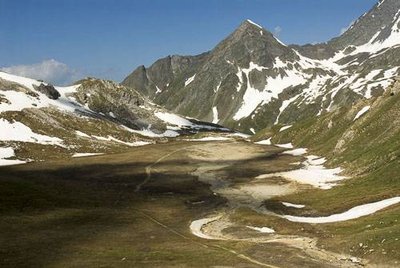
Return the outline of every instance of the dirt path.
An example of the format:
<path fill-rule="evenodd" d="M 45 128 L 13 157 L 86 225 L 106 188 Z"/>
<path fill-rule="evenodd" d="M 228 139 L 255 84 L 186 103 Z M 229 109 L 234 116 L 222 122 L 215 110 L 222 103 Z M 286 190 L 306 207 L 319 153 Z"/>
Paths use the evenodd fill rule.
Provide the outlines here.
<path fill-rule="evenodd" d="M 136 186 L 135 192 L 139 192 L 144 185 L 151 179 L 151 169 L 156 165 L 165 159 L 169 157 L 178 152 L 180 152 L 185 150 L 187 149 L 179 149 L 164 155 L 158 159 L 153 163 L 145 167 L 146 177 L 141 183 Z"/>
<path fill-rule="evenodd" d="M 142 215 L 143 216 L 152 222 L 167 230 L 167 231 L 172 233 L 182 238 L 183 239 L 187 240 L 204 248 L 212 248 L 222 250 L 231 254 L 239 258 L 262 267 L 275 268 L 280 268 L 277 266 L 271 265 L 254 259 L 242 253 L 239 253 L 236 251 L 223 246 L 217 245 L 207 245 L 209 244 L 199 242 L 183 234 L 164 224 L 158 220 L 146 213 L 142 211 L 138 210 L 136 210 L 138 214 Z"/>
<path fill-rule="evenodd" d="M 139 210 L 135 210 L 140 214 L 149 220 L 165 229 L 170 232 L 182 238 L 183 239 L 188 240 L 192 243 L 196 244 L 205 248 L 215 248 L 229 253 L 234 255 L 239 258 L 262 267 L 275 268 L 280 268 L 277 266 L 271 265 L 254 259 L 242 253 L 239 253 L 236 251 L 223 246 L 217 245 L 209 245 L 197 241 L 192 238 L 185 235 L 164 224 L 158 220 L 151 216 L 149 214 Z M 137 185 L 135 192 L 140 191 L 143 186 L 151 179 L 151 171 L 154 166 L 176 153 L 189 150 L 185 148 L 183 149 L 178 149 L 174 151 L 164 155 L 158 159 L 153 163 L 145 167 L 146 177 L 144 181 Z"/>

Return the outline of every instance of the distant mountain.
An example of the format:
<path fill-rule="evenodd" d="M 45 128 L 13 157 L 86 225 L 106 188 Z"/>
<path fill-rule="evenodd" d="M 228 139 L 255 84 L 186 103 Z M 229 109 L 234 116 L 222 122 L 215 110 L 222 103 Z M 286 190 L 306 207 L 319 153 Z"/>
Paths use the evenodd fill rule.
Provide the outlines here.
<path fill-rule="evenodd" d="M 323 44 L 299 46 L 294 45 L 286 46 L 265 29 L 250 20 L 246 20 L 229 36 L 209 52 L 196 56 L 171 56 L 158 61 L 148 68 L 142 66 L 137 69 L 123 81 L 122 85 L 134 88 L 158 104 L 177 113 L 207 121 L 217 123 L 249 133 L 275 124 L 289 124 L 311 116 L 317 116 L 338 108 L 351 105 L 358 100 L 381 95 L 399 73 L 400 59 L 400 34 L 399 30 L 400 14 L 400 2 L 396 0 L 384 0 L 376 4 L 371 11 L 361 17 L 341 36 Z"/>

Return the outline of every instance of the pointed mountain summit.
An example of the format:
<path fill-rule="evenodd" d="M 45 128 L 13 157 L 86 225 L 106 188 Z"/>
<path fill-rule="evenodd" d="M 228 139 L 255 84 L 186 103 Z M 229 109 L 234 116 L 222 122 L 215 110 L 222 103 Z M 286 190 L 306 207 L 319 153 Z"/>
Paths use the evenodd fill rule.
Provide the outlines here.
<path fill-rule="evenodd" d="M 250 20 L 244 20 L 236 30 L 214 48 L 211 53 L 220 56 L 223 54 L 225 59 L 242 67 L 248 67 L 250 62 L 253 62 L 262 66 L 271 66 L 273 59 L 286 53 L 291 52 L 289 48 L 273 36 L 273 34 Z"/>
<path fill-rule="evenodd" d="M 338 50 L 346 48 L 348 46 L 360 46 L 369 42 L 370 41 L 379 41 L 381 42 L 387 39 L 392 34 L 393 30 L 399 29 L 400 7 L 400 1 L 396 0 L 380 0 L 370 11 L 366 13 L 353 23 L 345 33 L 339 37 L 332 39 L 328 44 Z M 398 38 L 398 42 L 400 43 L 400 38 Z"/>
<path fill-rule="evenodd" d="M 148 96 L 156 103 L 180 114 L 211 122 L 215 122 L 249 133 L 251 129 L 257 130 L 277 124 L 289 124 L 351 105 L 359 99 L 369 99 L 380 95 L 392 84 L 400 70 L 400 0 L 381 0 L 371 10 L 362 16 L 341 36 L 323 44 L 299 46 L 293 45 L 287 46 L 281 42 L 270 32 L 251 20 L 245 20 L 228 36 L 210 51 L 201 55 L 191 57 L 176 56 L 159 60 L 147 69 L 142 67 L 126 78 L 123 84 L 134 88 Z"/>

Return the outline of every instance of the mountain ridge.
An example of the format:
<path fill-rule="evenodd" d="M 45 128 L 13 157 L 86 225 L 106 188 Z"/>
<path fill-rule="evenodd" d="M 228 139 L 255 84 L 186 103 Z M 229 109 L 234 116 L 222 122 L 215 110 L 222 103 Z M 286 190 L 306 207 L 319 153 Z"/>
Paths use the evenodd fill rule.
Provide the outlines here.
<path fill-rule="evenodd" d="M 259 25 L 249 20 L 243 21 L 238 28 L 206 54 L 202 61 L 187 67 L 187 71 L 166 84 L 159 86 L 160 81 L 154 73 L 145 73 L 154 82 L 150 85 L 141 83 L 129 75 L 122 84 L 129 87 L 134 85 L 141 92 L 153 91 L 149 96 L 154 102 L 180 114 L 211 122 L 218 122 L 229 127 L 248 133 L 253 124 L 258 129 L 278 123 L 289 124 L 299 119 L 309 116 L 315 116 L 344 105 L 349 105 L 358 99 L 367 98 L 374 94 L 381 94 L 397 74 L 399 70 L 381 68 L 383 64 L 399 67 L 398 62 L 390 54 L 397 54 L 396 46 L 390 43 L 398 43 L 395 29 L 397 25 L 393 18 L 399 15 L 393 11 L 400 8 L 398 1 L 386 0 L 377 4 L 342 35 L 323 44 L 299 46 L 283 44 L 270 33 Z M 365 76 L 372 76 L 376 72 L 384 77 L 372 86 L 371 79 L 366 82 Z M 382 23 L 388 27 L 376 32 L 376 25 L 382 28 Z M 378 54 L 380 47 L 388 49 L 382 54 Z M 366 38 L 366 27 L 373 22 Z M 303 115 L 296 114 L 294 103 Z M 289 78 L 296 83 L 290 84 L 284 81 Z M 352 86 L 358 79 L 359 84 L 357 89 Z M 373 41 L 369 36 L 376 35 Z M 154 70 L 157 61 L 151 66 Z M 354 40 L 354 44 L 349 45 Z"/>

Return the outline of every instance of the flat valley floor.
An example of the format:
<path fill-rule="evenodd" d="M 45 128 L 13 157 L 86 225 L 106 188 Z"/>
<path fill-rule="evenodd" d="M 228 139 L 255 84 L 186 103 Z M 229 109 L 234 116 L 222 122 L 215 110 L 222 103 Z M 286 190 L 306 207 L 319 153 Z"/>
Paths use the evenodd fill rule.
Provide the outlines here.
<path fill-rule="evenodd" d="M 260 180 L 256 176 L 297 168 L 302 157 L 280 154 L 284 149 L 237 140 L 198 142 L 182 140 L 167 143 L 137 147 L 125 153 L 25 164 L 0 168 L 0 267 L 361 267 L 360 261 L 354 261 L 342 245 L 346 243 L 346 230 L 354 227 L 344 224 L 313 225 L 289 222 L 278 215 L 296 213 L 296 209 L 279 206 L 278 201 L 285 196 L 295 196 L 307 192 L 311 188 L 276 177 Z M 256 229 L 266 227 L 276 232 L 261 232 Z M 205 223 L 197 227 L 196 222 L 203 219 Z M 387 266 L 396 266 L 394 261 Z M 369 263 L 360 259 L 363 264 Z"/>

